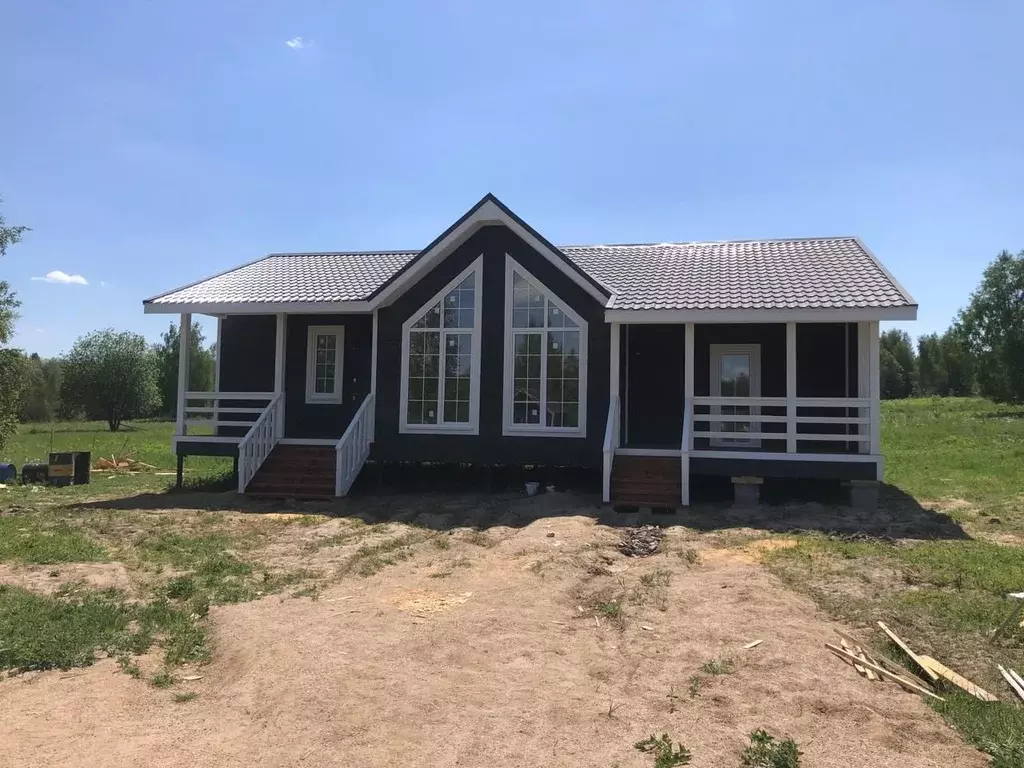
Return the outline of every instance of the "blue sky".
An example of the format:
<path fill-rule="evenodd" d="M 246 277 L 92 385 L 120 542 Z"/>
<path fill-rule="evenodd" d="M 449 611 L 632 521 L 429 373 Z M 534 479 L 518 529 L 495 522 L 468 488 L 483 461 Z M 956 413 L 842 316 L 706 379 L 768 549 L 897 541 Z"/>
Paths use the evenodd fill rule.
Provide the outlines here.
<path fill-rule="evenodd" d="M 490 190 L 555 243 L 661 241 L 859 234 L 922 305 L 913 334 L 944 329 L 1000 249 L 1024 250 L 1024 104 L 1019 41 L 1024 5 L 1016 0 L 789 1 L 729 0 L 515 2 L 174 2 L 4 0 L 0 30 L 3 118 L 0 122 L 0 189 L 7 219 L 35 229 L 0 265 L 24 302 L 16 344 L 49 355 L 68 349 L 78 334 L 104 325 L 138 330 L 154 340 L 171 317 L 142 315 L 143 298 L 274 251 L 421 247 Z"/>

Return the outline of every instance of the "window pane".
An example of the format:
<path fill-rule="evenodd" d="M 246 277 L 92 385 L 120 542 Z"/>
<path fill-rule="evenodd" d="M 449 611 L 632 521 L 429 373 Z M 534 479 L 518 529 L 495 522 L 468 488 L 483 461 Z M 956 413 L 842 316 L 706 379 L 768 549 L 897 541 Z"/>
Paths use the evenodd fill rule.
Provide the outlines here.
<path fill-rule="evenodd" d="M 418 424 L 422 423 L 422 414 L 423 406 L 422 401 L 418 401 L 410 400 L 407 410 L 407 420 L 409 424 Z"/>
<path fill-rule="evenodd" d="M 440 303 L 434 305 L 430 308 L 413 324 L 413 328 L 440 328 Z"/>
<path fill-rule="evenodd" d="M 548 306 L 547 323 L 549 328 L 560 328 L 564 326 L 565 317 L 561 310 L 552 303 L 549 302 Z"/>
<path fill-rule="evenodd" d="M 721 383 L 721 397 L 750 397 L 750 358 L 748 354 L 742 353 L 740 354 L 726 354 L 721 356 Z"/>
<path fill-rule="evenodd" d="M 529 311 L 525 308 L 514 308 L 512 314 L 512 322 L 513 328 L 524 328 L 528 327 L 529 319 Z"/>

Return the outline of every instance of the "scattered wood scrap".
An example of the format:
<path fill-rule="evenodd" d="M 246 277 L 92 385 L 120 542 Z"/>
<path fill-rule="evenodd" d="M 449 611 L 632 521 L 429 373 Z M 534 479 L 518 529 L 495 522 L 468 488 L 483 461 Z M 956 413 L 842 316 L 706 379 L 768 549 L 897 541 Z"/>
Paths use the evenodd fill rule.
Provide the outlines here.
<path fill-rule="evenodd" d="M 931 657 L 926 655 L 919 655 L 919 659 L 931 671 L 952 683 L 968 693 L 983 701 L 999 701 L 998 697 L 988 692 Z"/>
<path fill-rule="evenodd" d="M 127 455 L 119 456 L 111 455 L 111 457 L 99 457 L 93 464 L 92 468 L 94 472 L 131 471 L 148 470 L 154 470 L 158 468 L 153 465 L 136 460 Z"/>
<path fill-rule="evenodd" d="M 915 683 L 903 676 L 890 672 L 883 667 L 862 659 L 838 646 L 826 643 L 828 649 L 849 663 L 860 664 L 884 678 L 895 682 L 905 689 L 941 701 L 945 700 L 929 690 Z"/>
<path fill-rule="evenodd" d="M 900 638 L 883 622 L 879 621 L 878 625 L 887 636 L 919 667 L 924 670 L 928 678 L 934 683 L 938 681 L 939 677 L 934 671 L 923 664 L 919 656 L 913 652 L 905 642 Z"/>
<path fill-rule="evenodd" d="M 752 649 L 763 643 L 763 639 L 759 639 L 751 642 L 743 646 L 743 649 L 746 650 Z"/>
<path fill-rule="evenodd" d="M 1011 670 L 1008 670 L 1001 665 L 998 666 L 999 671 L 1016 695 L 1024 702 L 1024 679 L 1021 679 L 1019 675 Z"/>

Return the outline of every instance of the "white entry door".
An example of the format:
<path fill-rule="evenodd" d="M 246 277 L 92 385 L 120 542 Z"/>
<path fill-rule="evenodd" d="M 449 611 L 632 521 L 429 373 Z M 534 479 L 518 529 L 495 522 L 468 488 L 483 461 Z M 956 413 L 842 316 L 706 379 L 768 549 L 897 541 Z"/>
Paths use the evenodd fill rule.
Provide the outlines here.
<path fill-rule="evenodd" d="M 710 349 L 710 393 L 712 397 L 760 398 L 760 344 L 711 344 Z M 710 430 L 718 434 L 711 439 L 711 445 L 725 447 L 760 446 L 760 439 L 745 437 L 746 434 L 761 432 L 759 423 L 752 420 L 736 421 L 712 421 Z M 716 405 L 711 408 L 712 415 L 755 416 L 760 413 L 758 406 L 738 405 Z"/>

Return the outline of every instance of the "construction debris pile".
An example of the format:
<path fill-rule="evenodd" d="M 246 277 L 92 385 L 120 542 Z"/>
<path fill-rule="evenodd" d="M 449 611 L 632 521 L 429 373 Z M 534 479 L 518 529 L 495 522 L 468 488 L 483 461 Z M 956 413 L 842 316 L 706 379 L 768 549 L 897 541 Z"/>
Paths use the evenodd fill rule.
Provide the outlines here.
<path fill-rule="evenodd" d="M 95 472 L 113 472 L 117 471 L 128 472 L 136 472 L 151 471 L 157 469 L 155 466 L 142 462 L 136 460 L 127 455 L 118 457 L 113 455 L 109 458 L 105 457 L 100 457 L 93 463 L 92 470 Z"/>
<path fill-rule="evenodd" d="M 965 678 L 930 656 L 916 653 L 883 622 L 879 621 L 878 626 L 885 635 L 908 659 L 917 673 L 912 672 L 888 657 L 867 652 L 856 639 L 838 630 L 841 645 L 826 643 L 827 648 L 846 663 L 854 667 L 858 673 L 872 681 L 887 680 L 896 683 L 905 689 L 920 695 L 943 701 L 937 693 L 945 683 L 951 684 L 982 701 L 992 702 L 1001 701 L 998 697 Z M 1024 680 L 1014 671 L 999 666 L 1000 672 L 1017 697 L 1024 703 Z"/>
<path fill-rule="evenodd" d="M 622 539 L 618 545 L 619 552 L 630 557 L 647 557 L 656 553 L 664 536 L 664 531 L 660 528 L 651 524 L 637 527 L 625 529 Z"/>

